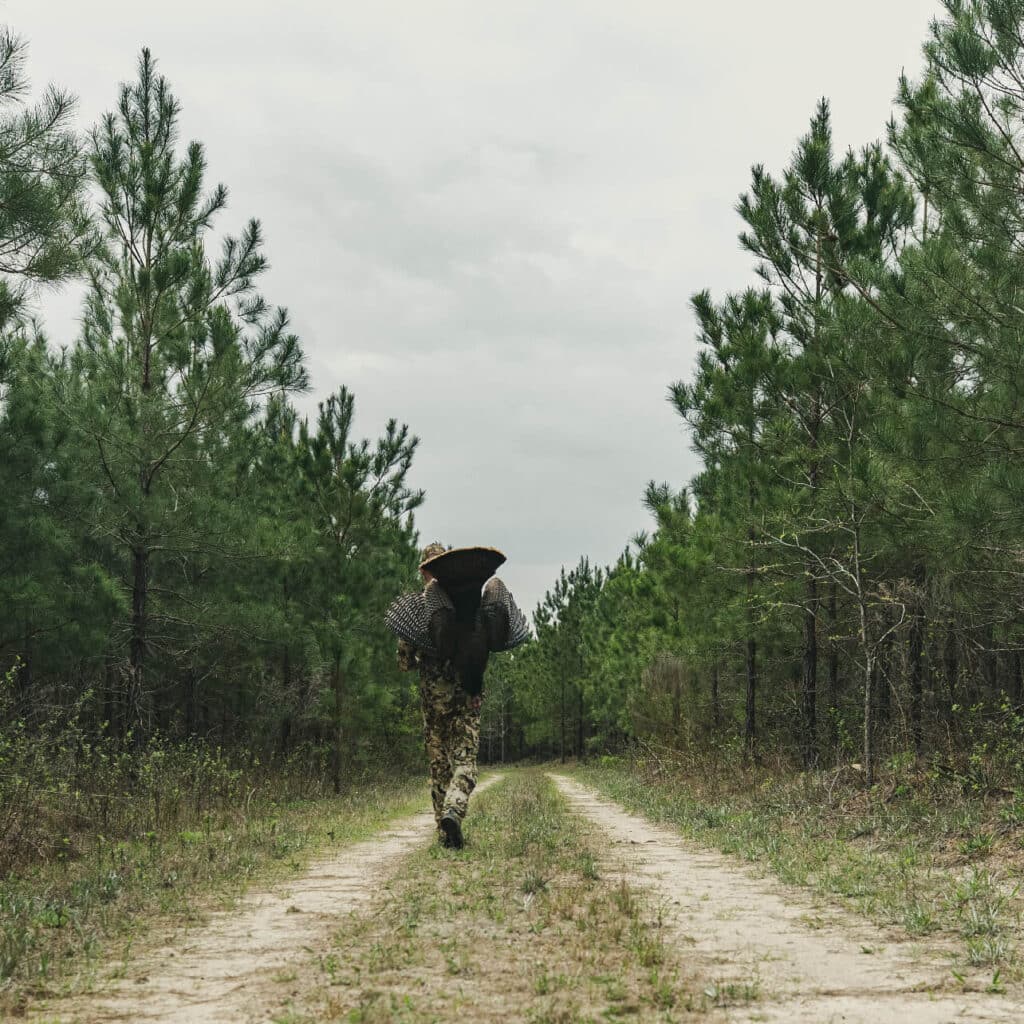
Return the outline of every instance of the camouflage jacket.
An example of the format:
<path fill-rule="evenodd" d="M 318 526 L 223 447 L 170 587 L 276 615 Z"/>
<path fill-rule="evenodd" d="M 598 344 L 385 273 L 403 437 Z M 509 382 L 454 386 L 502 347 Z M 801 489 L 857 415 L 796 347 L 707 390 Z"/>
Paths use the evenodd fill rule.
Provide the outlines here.
<path fill-rule="evenodd" d="M 460 687 L 454 668 L 450 662 L 443 663 L 437 658 L 422 652 L 406 641 L 399 639 L 397 653 L 398 668 L 402 671 L 411 671 L 417 668 L 422 679 L 433 681 L 443 680 L 455 687 Z M 479 711 L 482 701 L 482 694 L 468 697 L 470 706 Z"/>
<path fill-rule="evenodd" d="M 433 678 L 448 677 L 451 682 L 455 682 L 454 670 L 450 663 L 442 663 L 438 658 L 425 653 L 404 640 L 399 640 L 398 644 L 397 655 L 398 666 L 401 671 L 411 671 L 417 668 L 423 675 L 429 675 Z"/>

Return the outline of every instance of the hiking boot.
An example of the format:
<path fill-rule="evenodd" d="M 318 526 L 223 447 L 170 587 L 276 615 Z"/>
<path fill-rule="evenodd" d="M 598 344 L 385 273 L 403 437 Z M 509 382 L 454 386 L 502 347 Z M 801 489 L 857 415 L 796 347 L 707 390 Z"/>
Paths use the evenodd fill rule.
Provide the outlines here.
<path fill-rule="evenodd" d="M 442 816 L 440 824 L 442 845 L 448 848 L 459 849 L 463 848 L 463 839 L 460 819 L 454 811 L 448 811 Z"/>

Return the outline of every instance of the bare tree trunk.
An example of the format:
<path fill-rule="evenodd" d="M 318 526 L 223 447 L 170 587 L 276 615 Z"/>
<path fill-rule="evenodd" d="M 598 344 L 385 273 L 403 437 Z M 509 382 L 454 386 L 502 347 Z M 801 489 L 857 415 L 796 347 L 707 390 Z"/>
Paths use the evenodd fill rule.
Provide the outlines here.
<path fill-rule="evenodd" d="M 344 738 L 343 731 L 342 705 L 343 693 L 343 674 L 341 670 L 339 656 L 335 662 L 333 678 L 334 708 L 332 766 L 332 774 L 333 790 L 335 794 L 340 794 L 342 787 L 342 747 Z"/>
<path fill-rule="evenodd" d="M 746 699 L 744 733 L 744 747 L 745 757 L 749 759 L 754 754 L 756 742 L 756 697 L 757 683 L 756 642 L 754 635 L 754 620 L 753 597 L 756 571 L 753 565 L 749 563 L 746 578 L 746 629 L 747 633 L 746 652 Z M 748 532 L 748 539 L 752 544 L 754 536 L 752 528 Z"/>
<path fill-rule="evenodd" d="M 560 698 L 560 759 L 563 765 L 566 761 L 566 687 L 564 673 L 561 677 Z"/>
<path fill-rule="evenodd" d="M 910 706 L 910 717 L 911 735 L 915 754 L 919 759 L 923 752 L 923 640 L 924 626 L 922 614 L 917 614 L 912 618 L 909 643 Z"/>
<path fill-rule="evenodd" d="M 132 610 L 126 695 L 126 720 L 132 732 L 134 746 L 139 748 L 143 744 L 144 708 L 144 680 L 147 639 L 147 610 L 149 571 L 149 551 L 139 543 L 133 550 L 132 591 Z"/>
<path fill-rule="evenodd" d="M 953 717 L 952 707 L 958 702 L 959 679 L 959 654 L 957 640 L 952 622 L 948 626 L 944 655 L 944 661 L 947 689 L 947 697 L 946 706 L 947 720 L 952 721 Z"/>
<path fill-rule="evenodd" d="M 233 688 L 235 695 L 235 716 L 233 724 L 233 732 L 241 727 L 242 723 L 247 720 L 246 709 L 247 711 L 247 696 L 245 688 L 241 686 L 237 686 Z M 251 759 L 255 754 L 251 746 L 248 750 Z"/>
<path fill-rule="evenodd" d="M 873 717 L 872 696 L 872 682 L 874 671 L 873 656 L 867 649 L 865 632 L 862 626 L 862 641 L 865 650 L 864 693 L 863 763 L 865 784 L 869 789 L 874 783 Z"/>
<path fill-rule="evenodd" d="M 103 685 L 104 701 L 104 716 L 108 724 L 108 732 L 110 736 L 120 740 L 123 735 L 122 730 L 121 717 L 119 713 L 119 697 L 114 657 L 108 649 L 104 656 L 104 681 Z"/>
<path fill-rule="evenodd" d="M 712 666 L 711 675 L 711 700 L 712 722 L 714 730 L 717 734 L 721 729 L 721 710 L 719 688 L 719 665 L 716 659 Z"/>
<path fill-rule="evenodd" d="M 198 680 L 198 673 L 194 663 L 190 664 L 186 682 L 185 707 L 185 730 L 186 736 L 191 737 L 197 733 L 197 701 L 199 685 Z"/>
<path fill-rule="evenodd" d="M 506 759 L 506 743 L 507 721 L 507 702 L 504 696 L 500 707 L 500 759 L 503 765 Z"/>
<path fill-rule="evenodd" d="M 744 744 L 746 756 L 750 757 L 754 752 L 756 741 L 756 700 L 757 678 L 756 653 L 756 640 L 749 633 L 746 648 L 746 694 L 744 736 Z M 752 623 L 748 621 L 748 630 L 752 631 Z"/>
<path fill-rule="evenodd" d="M 287 756 L 290 744 L 293 722 L 291 709 L 292 691 L 292 670 L 289 645 L 285 644 L 282 660 L 282 685 L 284 709 L 279 728 L 279 748 L 282 755 Z"/>
<path fill-rule="evenodd" d="M 673 671 L 672 698 L 671 715 L 673 739 L 678 748 L 681 737 L 681 725 L 682 685 L 681 675 L 676 664 Z"/>
<path fill-rule="evenodd" d="M 883 741 L 888 738 L 892 717 L 892 697 L 893 637 L 890 631 L 894 621 L 891 610 L 886 606 L 881 612 L 880 637 L 875 650 L 874 667 L 874 691 L 875 699 L 877 740 Z"/>
<path fill-rule="evenodd" d="M 987 691 L 985 695 L 988 700 L 995 700 L 998 696 L 999 689 L 998 684 L 998 660 L 996 650 L 996 643 L 993 626 L 989 625 L 983 632 L 983 649 L 980 656 L 981 660 L 982 676 Z"/>
<path fill-rule="evenodd" d="M 584 697 L 582 685 L 578 684 L 578 718 L 577 741 L 577 758 L 583 761 L 584 757 L 585 725 L 585 720 Z"/>
<path fill-rule="evenodd" d="M 839 661 L 838 628 L 838 587 L 833 579 L 830 584 L 828 606 L 830 634 L 827 665 L 828 691 L 827 697 L 829 714 L 828 731 L 828 741 L 831 748 L 835 749 L 838 743 L 837 726 L 837 716 L 839 693 Z"/>
<path fill-rule="evenodd" d="M 806 580 L 805 607 L 804 611 L 801 701 L 801 731 L 800 742 L 802 763 L 805 770 L 815 767 L 818 760 L 817 711 L 817 681 L 818 661 L 817 620 L 819 609 L 817 582 L 818 563 L 814 557 L 808 557 L 805 563 Z M 820 471 L 819 438 L 823 415 L 819 386 L 814 383 L 808 428 L 811 456 L 808 471 L 809 494 L 813 509 L 816 505 Z M 826 286 L 823 270 L 821 228 L 816 233 L 815 278 L 815 312 L 822 300 Z M 815 328 L 811 341 L 816 356 L 819 348 L 817 311 L 815 313 Z"/>
<path fill-rule="evenodd" d="M 806 597 L 807 604 L 804 611 L 803 628 L 801 753 L 803 768 L 810 769 L 816 765 L 818 757 L 817 730 L 817 664 L 818 658 L 817 635 L 817 617 L 818 609 L 817 580 L 813 574 L 814 566 L 809 564 Z"/>
<path fill-rule="evenodd" d="M 858 632 L 863 659 L 863 765 L 865 784 L 868 789 L 874 785 L 873 706 L 873 680 L 875 669 L 875 653 L 870 639 L 869 614 L 862 572 L 860 545 L 860 529 L 853 500 L 851 498 L 851 521 L 854 525 L 851 531 L 853 544 L 853 582 L 858 604 L 859 619 Z"/>
<path fill-rule="evenodd" d="M 33 681 L 33 647 L 31 630 L 26 622 L 23 649 L 14 679 L 16 706 L 21 717 L 26 718 L 30 716 L 31 712 Z"/>

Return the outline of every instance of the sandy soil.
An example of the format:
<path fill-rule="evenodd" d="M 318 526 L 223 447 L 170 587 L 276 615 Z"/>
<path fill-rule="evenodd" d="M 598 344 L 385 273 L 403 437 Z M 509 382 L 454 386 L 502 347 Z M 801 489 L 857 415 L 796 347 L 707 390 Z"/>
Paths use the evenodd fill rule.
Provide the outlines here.
<path fill-rule="evenodd" d="M 433 812 L 425 811 L 397 822 L 370 840 L 346 846 L 329 858 L 315 864 L 299 879 L 274 891 L 249 894 L 234 911 L 215 914 L 208 924 L 185 935 L 173 946 L 151 951 L 129 964 L 125 977 L 98 995 L 50 1002 L 33 1008 L 32 1018 L 80 1024 L 108 1022 L 159 1022 L 163 1024 L 249 1024 L 268 1020 L 268 1007 L 280 993 L 280 979 L 349 914 L 371 900 L 404 855 L 435 838 Z M 478 786 L 478 792 L 501 779 L 493 775 Z"/>
<path fill-rule="evenodd" d="M 551 775 L 572 806 L 608 836 L 609 863 L 629 884 L 646 889 L 664 902 L 667 916 L 680 941 L 688 943 L 718 987 L 756 985 L 757 998 L 729 1010 L 730 1021 L 777 1021 L 812 1024 L 957 1024 L 1024 1021 L 1024 1002 L 983 992 L 987 978 L 973 980 L 982 991 L 963 991 L 951 974 L 949 957 L 891 937 L 854 916 L 831 909 L 823 916 L 806 891 L 749 875 L 734 859 L 688 846 L 679 835 L 630 814 L 565 776 Z"/>

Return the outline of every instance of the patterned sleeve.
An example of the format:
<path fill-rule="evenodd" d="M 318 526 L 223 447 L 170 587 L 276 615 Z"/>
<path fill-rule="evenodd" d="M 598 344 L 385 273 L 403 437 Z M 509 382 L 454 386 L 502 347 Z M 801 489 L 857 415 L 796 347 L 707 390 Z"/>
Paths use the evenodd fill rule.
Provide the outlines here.
<path fill-rule="evenodd" d="M 402 671 L 411 671 L 417 667 L 416 654 L 416 649 L 408 642 L 400 639 L 398 643 L 397 656 L 398 667 Z"/>

